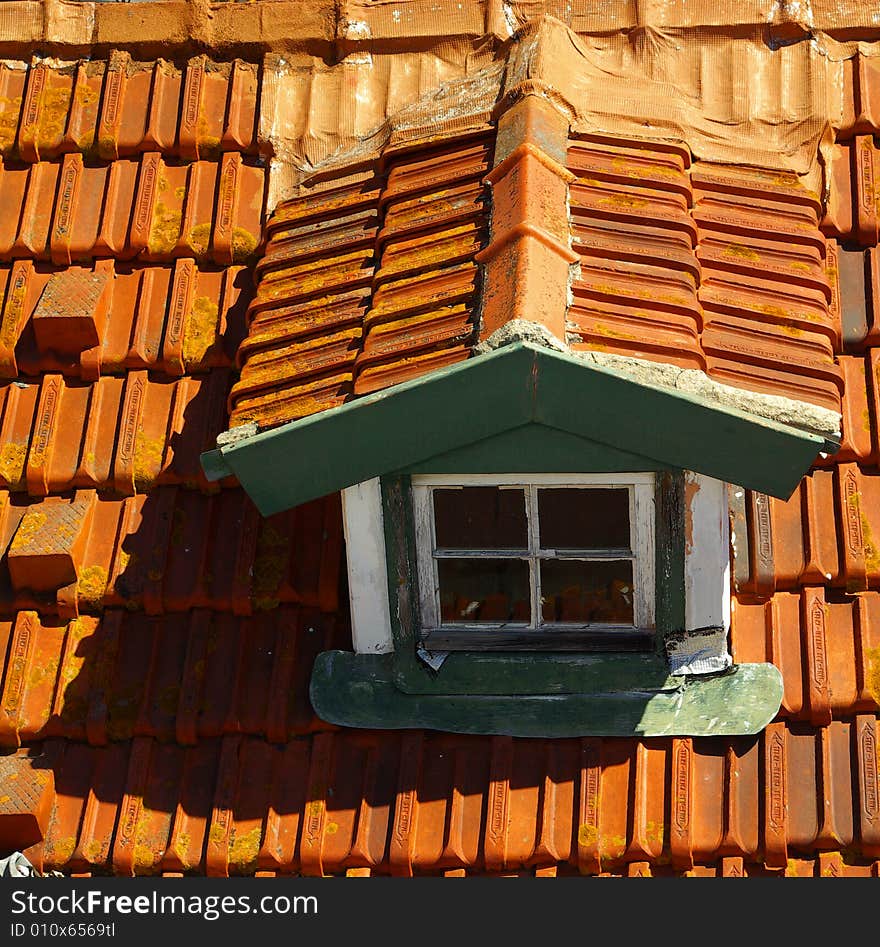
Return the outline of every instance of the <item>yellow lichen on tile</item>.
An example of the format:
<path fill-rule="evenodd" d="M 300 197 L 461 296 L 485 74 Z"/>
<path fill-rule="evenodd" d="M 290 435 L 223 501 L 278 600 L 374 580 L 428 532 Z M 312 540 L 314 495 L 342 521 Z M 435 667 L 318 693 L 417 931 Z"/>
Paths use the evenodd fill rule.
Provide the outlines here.
<path fill-rule="evenodd" d="M 229 867 L 239 873 L 245 873 L 253 870 L 256 863 L 261 841 L 261 826 L 257 826 L 247 832 L 239 834 L 234 826 L 232 829 L 229 852 Z"/>
<path fill-rule="evenodd" d="M 36 140 L 39 148 L 46 148 L 55 145 L 64 133 L 71 97 L 71 87 L 64 85 L 46 86 L 41 98 L 38 114 Z"/>
<path fill-rule="evenodd" d="M 234 263 L 244 263 L 248 261 L 253 254 L 258 244 L 257 238 L 248 231 L 243 228 L 238 227 L 233 229 L 232 240 L 232 255 Z"/>
<path fill-rule="evenodd" d="M 186 323 L 182 347 L 183 360 L 186 369 L 190 370 L 200 365 L 208 351 L 217 339 L 218 317 L 219 313 L 218 306 L 208 296 L 197 296 L 194 300 L 189 318 Z"/>
<path fill-rule="evenodd" d="M 27 454 L 27 444 L 12 442 L 3 445 L 0 449 L 0 476 L 6 483 L 9 490 L 16 491 L 24 488 L 24 473 Z"/>
<path fill-rule="evenodd" d="M 0 97 L 0 151 L 7 152 L 11 150 L 14 143 L 19 123 L 21 108 L 22 96 L 14 97 Z"/>
<path fill-rule="evenodd" d="M 191 843 L 191 837 L 189 833 L 182 831 L 178 832 L 172 843 L 172 851 L 177 857 L 185 871 L 194 867 L 189 857 L 189 851 Z"/>
<path fill-rule="evenodd" d="M 174 250 L 180 235 L 182 216 L 181 212 L 171 209 L 162 201 L 158 201 L 154 208 L 148 246 L 149 252 L 154 255 L 169 254 Z M 159 189 L 163 190 L 162 183 L 164 179 L 160 179 Z M 167 181 L 164 185 L 167 189 Z"/>
<path fill-rule="evenodd" d="M 190 229 L 187 239 L 187 242 L 195 257 L 199 260 L 207 255 L 209 250 L 211 231 L 211 223 L 202 223 L 197 225 Z"/>
<path fill-rule="evenodd" d="M 165 446 L 164 438 L 148 438 L 143 431 L 139 430 L 135 439 L 135 446 L 133 463 L 134 483 L 136 491 L 145 492 L 153 486 L 161 469 Z"/>
<path fill-rule="evenodd" d="M 865 666 L 865 683 L 866 689 L 876 704 L 880 707 L 880 645 L 878 647 L 867 649 L 864 656 Z"/>
<path fill-rule="evenodd" d="M 10 551 L 18 551 L 28 546 L 43 528 L 47 521 L 47 514 L 37 510 L 31 509 L 23 518 L 16 532 L 10 547 Z"/>
<path fill-rule="evenodd" d="M 101 607 L 106 590 L 108 579 L 107 570 L 97 565 L 93 565 L 82 570 L 77 583 L 77 590 L 81 606 L 86 607 L 97 608 Z"/>

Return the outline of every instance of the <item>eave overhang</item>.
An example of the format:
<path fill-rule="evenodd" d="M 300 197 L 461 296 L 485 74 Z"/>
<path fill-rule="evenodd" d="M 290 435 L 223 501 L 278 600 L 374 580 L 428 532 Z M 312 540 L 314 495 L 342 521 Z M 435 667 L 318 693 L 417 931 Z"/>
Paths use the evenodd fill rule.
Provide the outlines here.
<path fill-rule="evenodd" d="M 694 394 L 642 382 L 638 378 L 600 366 L 584 358 L 520 340 L 450 367 L 314 415 L 230 441 L 202 455 L 202 465 L 209 480 L 234 475 L 265 517 L 372 478 L 396 471 L 500 434 L 535 425 L 560 431 L 582 440 L 586 449 L 597 444 L 645 459 L 646 470 L 662 466 L 691 470 L 786 500 L 820 452 L 835 447 L 820 435 L 709 401 Z"/>

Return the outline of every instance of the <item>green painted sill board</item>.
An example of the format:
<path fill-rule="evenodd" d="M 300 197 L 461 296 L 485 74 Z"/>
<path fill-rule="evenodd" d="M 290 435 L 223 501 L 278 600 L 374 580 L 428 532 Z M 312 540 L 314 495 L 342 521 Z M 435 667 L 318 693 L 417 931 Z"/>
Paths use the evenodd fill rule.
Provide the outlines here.
<path fill-rule="evenodd" d="M 742 664 L 721 675 L 684 679 L 675 690 L 650 689 L 567 694 L 546 694 L 513 696 L 404 694 L 393 685 L 391 655 L 357 655 L 350 652 L 332 651 L 320 653 L 314 665 L 309 694 L 318 717 L 339 726 L 378 729 L 430 729 L 456 733 L 545 738 L 592 736 L 638 736 L 643 737 L 752 735 L 761 731 L 775 717 L 782 700 L 782 679 L 779 670 L 771 664 Z"/>

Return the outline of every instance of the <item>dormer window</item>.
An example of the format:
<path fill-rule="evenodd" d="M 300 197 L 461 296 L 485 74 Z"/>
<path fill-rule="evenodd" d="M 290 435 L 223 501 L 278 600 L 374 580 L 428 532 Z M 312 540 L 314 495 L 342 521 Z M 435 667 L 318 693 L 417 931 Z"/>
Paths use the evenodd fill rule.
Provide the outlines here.
<path fill-rule="evenodd" d="M 274 430 L 231 432 L 205 460 L 213 478 L 233 473 L 266 515 L 340 488 L 343 498 L 353 651 L 326 651 L 315 660 L 310 687 L 312 705 L 323 720 L 346 727 L 410 727 L 519 736 L 735 735 L 758 732 L 778 711 L 782 695 L 781 675 L 771 664 L 733 664 L 726 644 L 730 618 L 730 553 L 728 483 L 787 498 L 826 440 L 822 436 L 774 421 L 759 397 L 762 415 L 727 406 L 728 390 L 688 393 L 570 353 L 522 340 Z"/>
<path fill-rule="evenodd" d="M 654 637 L 654 476 L 651 472 L 619 475 L 573 475 L 413 476 L 412 482 L 421 623 L 420 643 L 427 650 L 632 650 L 651 649 Z"/>

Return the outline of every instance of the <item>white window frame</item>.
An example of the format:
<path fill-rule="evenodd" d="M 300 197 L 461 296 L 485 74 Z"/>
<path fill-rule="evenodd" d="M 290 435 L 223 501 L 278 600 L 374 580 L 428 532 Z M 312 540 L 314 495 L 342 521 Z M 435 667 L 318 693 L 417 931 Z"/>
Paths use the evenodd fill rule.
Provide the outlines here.
<path fill-rule="evenodd" d="M 677 651 L 668 653 L 671 674 L 695 675 L 715 673 L 731 665 L 731 657 L 727 649 L 731 607 L 730 578 L 730 541 L 727 484 L 691 471 L 684 471 L 685 485 L 683 526 L 686 540 L 684 561 L 686 626 L 684 638 L 677 643 Z M 391 624 L 398 604 L 389 591 L 381 484 L 378 477 L 345 488 L 342 493 L 353 646 L 357 654 L 390 654 L 395 647 Z M 485 481 L 519 483 L 539 481 L 537 474 L 473 477 L 469 475 L 413 476 L 413 482 L 460 483 Z M 554 478 L 557 483 L 592 480 L 597 483 L 653 482 L 654 474 L 560 475 Z M 649 507 L 653 539 L 654 510 L 652 494 Z M 655 595 L 655 579 L 650 579 L 651 594 Z M 706 635 L 705 629 L 716 629 L 716 634 Z M 645 559 L 653 566 L 652 554 Z"/>
<path fill-rule="evenodd" d="M 655 536 L 655 476 L 652 472 L 604 474 L 529 474 L 413 475 L 412 491 L 422 635 L 442 629 L 464 634 L 471 630 L 483 632 L 497 629 L 532 633 L 537 636 L 558 631 L 653 631 L 655 627 Z M 477 623 L 471 624 L 460 622 L 444 625 L 440 620 L 440 606 L 432 491 L 437 488 L 452 488 L 469 486 L 505 486 L 522 488 L 525 492 L 528 513 L 531 616 L 530 622 Z M 631 558 L 633 565 L 633 624 L 589 623 L 539 623 L 541 593 L 538 560 L 556 558 L 538 549 L 537 489 L 547 486 L 578 489 L 603 488 L 627 489 L 629 494 L 630 546 L 631 557 L 595 556 L 596 561 L 602 558 Z M 471 550 L 476 559 L 483 550 Z M 498 552 L 485 550 L 487 557 Z"/>

